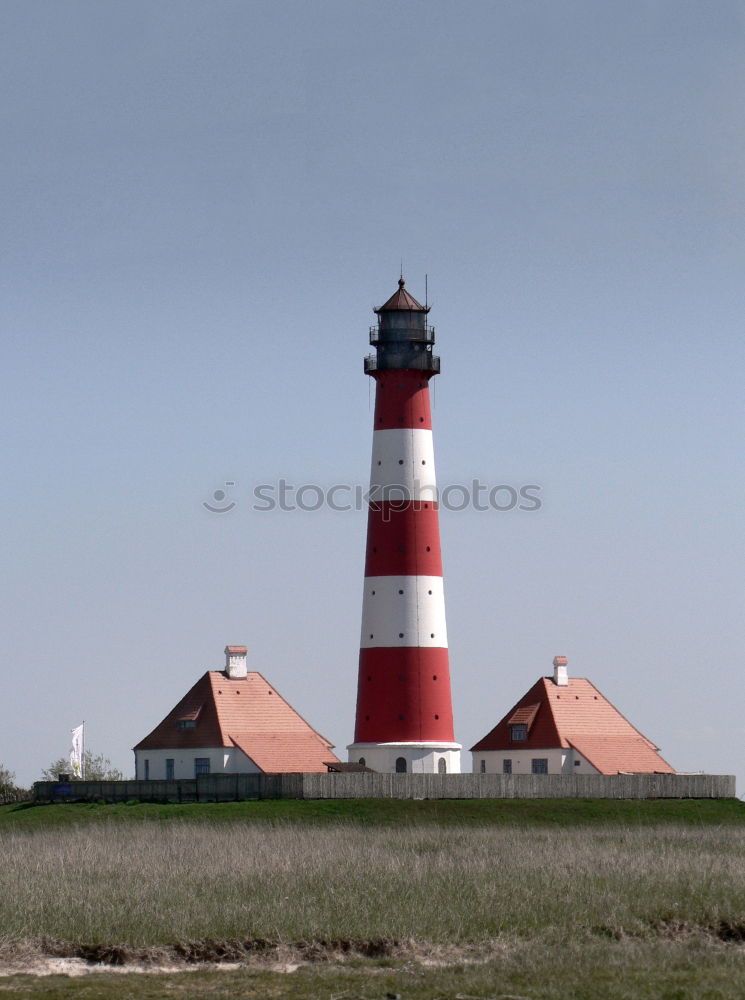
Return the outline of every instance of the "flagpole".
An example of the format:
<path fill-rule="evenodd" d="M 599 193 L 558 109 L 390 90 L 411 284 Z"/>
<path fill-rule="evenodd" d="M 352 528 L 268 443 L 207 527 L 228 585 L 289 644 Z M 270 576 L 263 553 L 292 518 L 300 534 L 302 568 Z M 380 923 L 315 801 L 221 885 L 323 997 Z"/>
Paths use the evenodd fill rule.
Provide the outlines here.
<path fill-rule="evenodd" d="M 81 780 L 85 781 L 85 719 L 82 723 L 81 742 Z"/>

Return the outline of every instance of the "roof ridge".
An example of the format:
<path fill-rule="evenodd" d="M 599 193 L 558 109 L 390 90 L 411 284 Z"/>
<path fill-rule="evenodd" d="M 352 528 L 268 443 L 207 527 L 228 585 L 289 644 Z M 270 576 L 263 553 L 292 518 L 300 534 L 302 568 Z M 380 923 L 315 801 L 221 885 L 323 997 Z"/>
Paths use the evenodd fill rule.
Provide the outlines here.
<path fill-rule="evenodd" d="M 548 708 L 554 730 L 557 738 L 558 746 L 561 748 L 568 739 L 563 735 L 556 716 L 550 695 L 548 684 L 554 684 L 552 676 L 545 676 L 539 679 L 543 682 L 543 696 Z"/>
<path fill-rule="evenodd" d="M 616 707 L 614 703 L 609 700 L 594 684 L 589 678 L 585 678 L 586 681 L 609 706 L 653 749 L 658 752 L 660 748 L 647 737 Z"/>
<path fill-rule="evenodd" d="M 179 717 L 178 713 L 182 711 L 182 707 L 191 697 L 200 686 L 204 686 L 206 689 L 203 698 L 207 695 L 211 688 L 208 678 L 210 671 L 207 671 L 202 674 L 198 678 L 182 697 L 166 714 L 149 733 L 132 748 L 133 750 L 142 749 L 147 749 L 147 743 L 165 724 L 169 720 L 176 721 Z M 201 708 L 204 708 L 204 700 L 202 700 Z"/>
<path fill-rule="evenodd" d="M 279 692 L 275 686 L 271 684 L 259 671 L 253 671 L 273 689 L 275 693 L 286 706 L 310 729 L 331 749 L 336 746 L 324 736 L 309 723 L 300 712 L 297 711 Z"/>
<path fill-rule="evenodd" d="M 228 746 L 227 740 L 229 736 L 224 729 L 220 709 L 218 705 L 215 688 L 215 683 L 217 679 L 216 675 L 220 675 L 226 680 L 233 680 L 233 678 L 229 678 L 224 671 L 208 671 L 210 678 L 210 685 L 215 715 L 222 746 Z"/>

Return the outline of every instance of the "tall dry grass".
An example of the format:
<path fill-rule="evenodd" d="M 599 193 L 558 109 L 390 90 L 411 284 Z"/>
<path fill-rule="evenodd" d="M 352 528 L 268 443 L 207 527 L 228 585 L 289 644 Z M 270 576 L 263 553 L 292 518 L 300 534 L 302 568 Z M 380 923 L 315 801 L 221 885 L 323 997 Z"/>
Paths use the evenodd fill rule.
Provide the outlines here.
<path fill-rule="evenodd" d="M 745 922 L 745 829 L 692 827 L 540 829 L 449 827 L 387 829 L 348 824 L 332 827 L 136 823 L 0 835 L 0 935 L 11 940 L 49 936 L 75 942 L 113 942 L 144 946 L 198 938 L 265 938 L 282 940 L 408 938 L 431 942 L 479 942 L 501 934 L 557 940 L 597 929 L 643 935 L 661 920 L 701 926 Z"/>

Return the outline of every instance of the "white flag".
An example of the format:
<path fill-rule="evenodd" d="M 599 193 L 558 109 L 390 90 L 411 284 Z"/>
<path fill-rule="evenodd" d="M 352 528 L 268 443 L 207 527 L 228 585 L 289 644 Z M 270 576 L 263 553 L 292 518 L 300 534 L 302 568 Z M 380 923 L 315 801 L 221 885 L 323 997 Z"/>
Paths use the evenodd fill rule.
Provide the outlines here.
<path fill-rule="evenodd" d="M 72 730 L 72 739 L 69 759 L 72 772 L 75 777 L 81 778 L 83 775 L 83 759 L 84 723 Z"/>

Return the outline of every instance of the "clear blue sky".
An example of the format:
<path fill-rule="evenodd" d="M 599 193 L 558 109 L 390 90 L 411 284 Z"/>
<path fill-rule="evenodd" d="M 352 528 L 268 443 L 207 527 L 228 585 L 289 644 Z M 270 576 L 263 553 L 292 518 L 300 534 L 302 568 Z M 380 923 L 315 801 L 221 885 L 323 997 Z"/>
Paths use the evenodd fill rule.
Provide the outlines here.
<path fill-rule="evenodd" d="M 131 773 L 131 747 L 153 727 L 206 668 L 221 668 L 225 643 L 247 643 L 250 661 L 343 753 L 353 728 L 365 531 L 365 512 L 259 512 L 249 509 L 253 486 L 282 477 L 294 483 L 366 482 L 373 424 L 362 366 L 371 311 L 394 291 L 401 259 L 411 292 L 423 297 L 425 272 L 444 370 L 436 385 L 435 436 L 440 483 L 540 484 L 540 512 L 444 512 L 442 522 L 456 735 L 469 748 L 563 652 L 574 675 L 587 676 L 681 769 L 736 773 L 743 792 L 743 371 L 745 152 L 745 10 L 739 2 L 548 0 L 501 2 L 138 2 L 29 2 L 4 4 L 0 37 L 0 201 L 3 467 L 0 758 L 25 783 L 69 747 L 69 729 L 86 719 L 89 745 Z M 228 480 L 237 507 L 221 516 L 201 507 Z"/>

